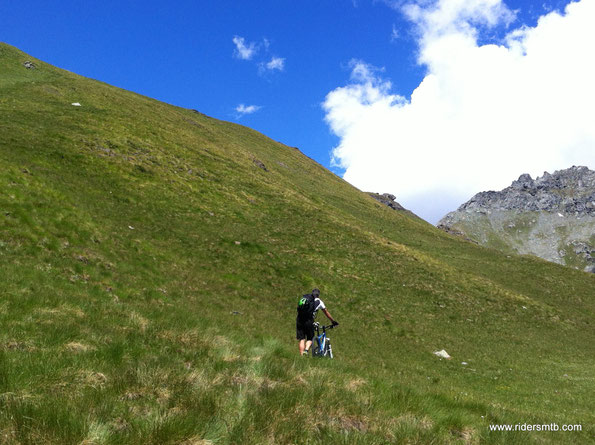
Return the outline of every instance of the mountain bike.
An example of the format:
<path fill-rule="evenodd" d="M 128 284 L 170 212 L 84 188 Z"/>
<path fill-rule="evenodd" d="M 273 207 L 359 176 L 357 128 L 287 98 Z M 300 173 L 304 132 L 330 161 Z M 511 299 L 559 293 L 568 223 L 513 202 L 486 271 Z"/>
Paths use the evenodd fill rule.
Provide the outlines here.
<path fill-rule="evenodd" d="M 331 345 L 330 338 L 327 337 L 326 332 L 327 329 L 332 329 L 335 327 L 332 325 L 324 326 L 319 324 L 318 322 L 314 322 L 314 327 L 316 334 L 314 340 L 314 345 L 312 351 L 312 357 L 327 357 L 331 359 L 333 358 L 332 346 Z M 320 330 L 323 330 L 321 335 Z"/>

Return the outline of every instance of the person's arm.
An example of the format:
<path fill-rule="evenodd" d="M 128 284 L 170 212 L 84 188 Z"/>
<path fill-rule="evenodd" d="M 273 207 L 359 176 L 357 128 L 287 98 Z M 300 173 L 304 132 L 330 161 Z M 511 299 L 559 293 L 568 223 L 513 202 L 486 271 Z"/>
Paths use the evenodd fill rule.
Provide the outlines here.
<path fill-rule="evenodd" d="M 322 310 L 326 317 L 331 321 L 333 325 L 338 325 L 338 323 L 334 320 L 329 312 L 326 308 L 322 309 Z"/>

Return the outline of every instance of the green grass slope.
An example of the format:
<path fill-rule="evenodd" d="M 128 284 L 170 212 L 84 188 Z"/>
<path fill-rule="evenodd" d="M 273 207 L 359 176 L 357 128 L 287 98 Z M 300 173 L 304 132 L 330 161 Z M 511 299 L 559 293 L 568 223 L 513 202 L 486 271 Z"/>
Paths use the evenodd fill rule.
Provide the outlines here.
<path fill-rule="evenodd" d="M 316 443 L 337 444 L 432 443 L 437 444 L 594 443 L 595 332 L 593 328 L 595 276 L 527 257 L 512 257 L 456 239 L 414 217 L 386 208 L 300 153 L 247 128 L 159 102 L 54 68 L 3 43 L 0 48 L 0 444 L 141 444 Z M 297 298 L 316 285 L 333 315 L 342 325 L 331 334 L 337 359 L 328 361 L 297 358 L 294 321 Z M 489 432 L 490 423 L 581 424 L 582 432 Z M 433 352 L 445 348 L 454 359 L 441 361 Z M 27 59 L 35 63 L 35 70 L 22 66 Z"/>

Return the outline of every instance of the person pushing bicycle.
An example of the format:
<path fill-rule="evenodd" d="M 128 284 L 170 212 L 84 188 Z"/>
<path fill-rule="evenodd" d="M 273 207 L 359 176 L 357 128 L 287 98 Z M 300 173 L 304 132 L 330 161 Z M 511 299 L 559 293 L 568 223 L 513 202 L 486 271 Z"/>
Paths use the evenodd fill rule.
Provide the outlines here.
<path fill-rule="evenodd" d="M 334 320 L 323 302 L 319 297 L 320 293 L 319 289 L 314 288 L 311 294 L 304 295 L 298 302 L 296 324 L 296 337 L 299 342 L 299 353 L 302 355 L 307 355 L 312 343 L 314 335 L 314 320 L 318 310 L 322 310 L 325 315 L 331 322 L 333 326 L 338 326 L 339 323 Z"/>

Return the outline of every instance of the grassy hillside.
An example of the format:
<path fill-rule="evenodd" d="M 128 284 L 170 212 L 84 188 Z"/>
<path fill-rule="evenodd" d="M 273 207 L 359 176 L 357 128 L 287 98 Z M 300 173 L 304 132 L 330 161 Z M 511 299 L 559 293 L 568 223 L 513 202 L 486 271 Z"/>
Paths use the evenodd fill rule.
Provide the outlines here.
<path fill-rule="evenodd" d="M 514 257 L 458 240 L 414 217 L 383 206 L 300 153 L 247 128 L 213 119 L 57 69 L 0 43 L 0 443 L 111 444 L 343 443 L 348 444 L 419 443 L 443 444 L 595 443 L 593 384 L 595 376 L 595 276 L 527 257 Z M 294 311 L 299 296 L 316 286 L 340 327 L 332 333 L 336 361 L 297 358 Z M 489 423 L 582 424 L 583 432 L 489 432 Z M 433 352 L 445 348 L 454 359 L 441 361 Z M 37 68 L 25 69 L 24 61 L 32 61 Z"/>

